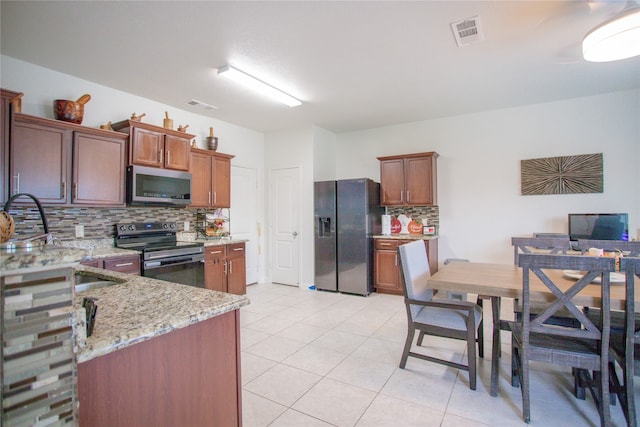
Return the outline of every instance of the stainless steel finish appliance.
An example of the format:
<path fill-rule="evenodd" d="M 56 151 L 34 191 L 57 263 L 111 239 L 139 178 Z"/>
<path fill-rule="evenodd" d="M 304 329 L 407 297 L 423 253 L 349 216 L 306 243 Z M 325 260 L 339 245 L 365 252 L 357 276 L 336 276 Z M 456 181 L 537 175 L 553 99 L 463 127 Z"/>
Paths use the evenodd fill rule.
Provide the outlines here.
<path fill-rule="evenodd" d="M 142 276 L 198 287 L 204 287 L 204 245 L 200 242 L 178 242 L 176 238 L 176 222 L 151 222 L 143 223 L 116 224 L 116 247 L 142 251 Z"/>
<path fill-rule="evenodd" d="M 315 238 L 315 283 L 316 289 L 366 295 L 373 291 L 373 246 L 372 235 L 381 233 L 381 216 L 385 211 L 379 204 L 379 184 L 367 178 L 346 180 L 314 182 Z"/>
<path fill-rule="evenodd" d="M 127 203 L 133 205 L 137 205 L 182 206 L 186 206 L 191 204 L 191 181 L 192 177 L 191 173 L 151 167 L 137 166 L 127 166 Z"/>

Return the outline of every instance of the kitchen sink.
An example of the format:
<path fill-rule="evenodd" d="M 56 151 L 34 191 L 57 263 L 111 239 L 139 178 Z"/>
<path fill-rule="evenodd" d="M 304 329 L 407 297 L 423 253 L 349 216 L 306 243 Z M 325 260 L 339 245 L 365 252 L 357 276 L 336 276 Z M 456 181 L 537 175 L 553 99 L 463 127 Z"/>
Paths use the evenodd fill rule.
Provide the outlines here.
<path fill-rule="evenodd" d="M 79 292 L 121 284 L 124 281 L 112 280 L 103 278 L 96 275 L 91 275 L 75 273 L 75 291 Z"/>

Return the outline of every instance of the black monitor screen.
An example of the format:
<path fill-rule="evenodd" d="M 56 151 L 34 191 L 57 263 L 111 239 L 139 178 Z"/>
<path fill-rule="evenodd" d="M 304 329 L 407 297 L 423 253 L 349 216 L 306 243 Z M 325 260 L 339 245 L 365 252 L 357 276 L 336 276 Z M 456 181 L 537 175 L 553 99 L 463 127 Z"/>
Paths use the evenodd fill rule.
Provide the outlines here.
<path fill-rule="evenodd" d="M 579 239 L 614 240 L 620 240 L 629 241 L 628 213 L 617 213 L 615 214 L 568 214 L 569 235 L 572 241 Z"/>

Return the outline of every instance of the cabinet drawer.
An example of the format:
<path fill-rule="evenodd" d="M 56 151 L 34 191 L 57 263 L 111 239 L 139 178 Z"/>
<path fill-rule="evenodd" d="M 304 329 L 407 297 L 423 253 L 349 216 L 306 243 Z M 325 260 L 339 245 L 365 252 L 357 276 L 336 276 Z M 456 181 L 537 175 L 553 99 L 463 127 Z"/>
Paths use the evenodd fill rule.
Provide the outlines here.
<path fill-rule="evenodd" d="M 223 259 L 226 258 L 226 245 L 215 245 L 211 246 L 207 246 L 204 248 L 205 256 L 205 261 L 211 261 L 219 259 Z"/>
<path fill-rule="evenodd" d="M 378 250 L 391 250 L 395 251 L 400 244 L 401 241 L 397 240 L 393 240 L 389 239 L 390 240 L 380 239 L 374 239 L 375 241 L 375 249 Z"/>
<path fill-rule="evenodd" d="M 231 244 L 227 245 L 227 255 L 229 258 L 244 257 L 245 255 L 245 244 L 243 243 L 234 243 L 236 244 Z"/>
<path fill-rule="evenodd" d="M 126 273 L 135 274 L 140 275 L 140 260 L 139 256 L 124 256 L 122 257 L 112 257 L 104 259 L 104 269 Z"/>
<path fill-rule="evenodd" d="M 84 265 L 97 268 L 102 268 L 102 260 L 98 259 L 91 259 L 89 260 L 81 261 L 80 264 L 83 265 Z"/>

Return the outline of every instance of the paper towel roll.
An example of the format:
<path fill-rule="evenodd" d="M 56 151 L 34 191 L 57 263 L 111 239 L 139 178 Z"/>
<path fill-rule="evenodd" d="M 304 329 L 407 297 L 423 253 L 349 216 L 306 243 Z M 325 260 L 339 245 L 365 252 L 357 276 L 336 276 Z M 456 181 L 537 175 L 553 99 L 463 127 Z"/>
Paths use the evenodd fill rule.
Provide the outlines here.
<path fill-rule="evenodd" d="M 382 234 L 385 235 L 390 235 L 391 233 L 391 215 L 382 215 L 381 220 Z"/>

